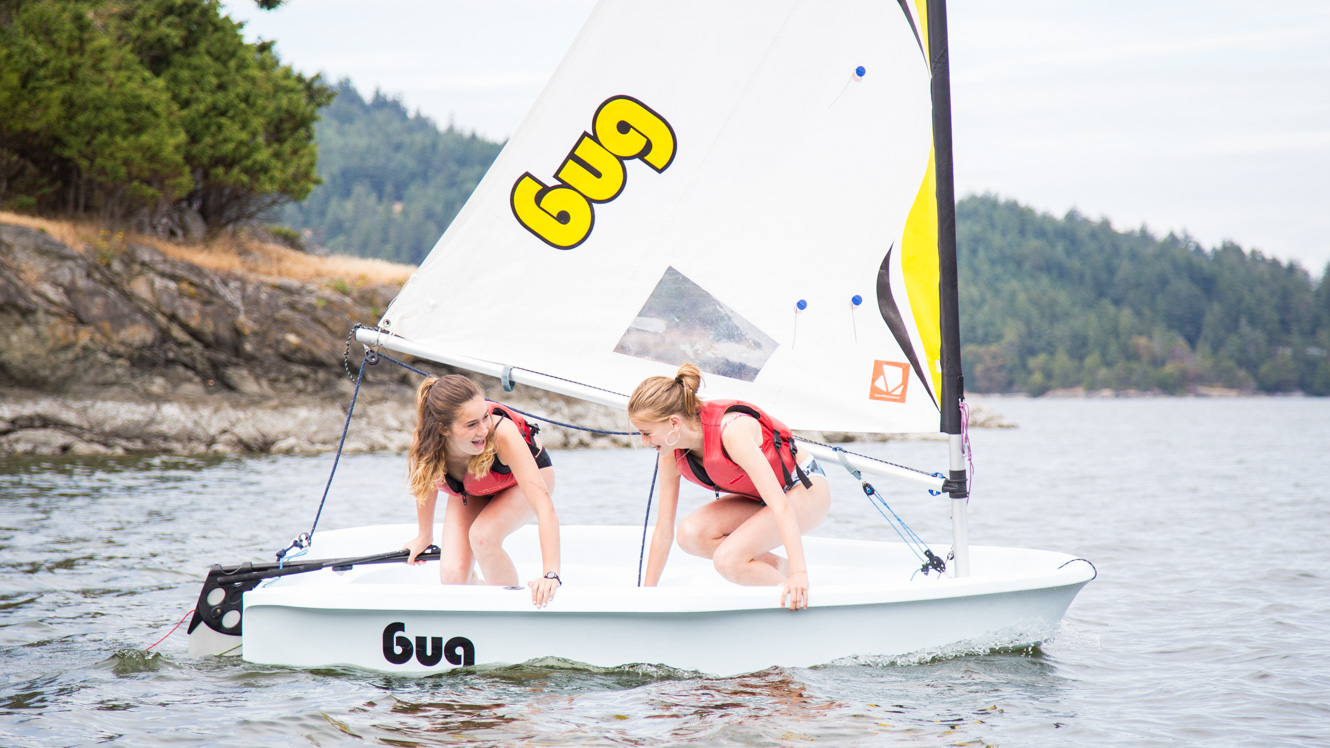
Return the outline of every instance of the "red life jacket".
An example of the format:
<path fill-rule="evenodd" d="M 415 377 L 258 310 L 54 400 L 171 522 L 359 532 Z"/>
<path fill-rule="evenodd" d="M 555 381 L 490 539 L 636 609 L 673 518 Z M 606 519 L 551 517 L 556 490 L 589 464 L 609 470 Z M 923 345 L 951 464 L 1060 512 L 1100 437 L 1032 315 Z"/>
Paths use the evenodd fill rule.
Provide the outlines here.
<path fill-rule="evenodd" d="M 510 468 L 502 463 L 496 456 L 485 476 L 477 477 L 468 471 L 460 481 L 445 472 L 436 485 L 441 489 L 454 496 L 491 496 L 517 484 L 517 480 Z M 532 453 L 533 457 L 539 454 L 542 448 L 536 444 L 535 435 L 540 430 L 538 425 L 530 424 L 522 417 L 496 402 L 486 400 L 487 410 L 492 418 L 506 417 L 515 424 Z M 496 420 L 491 429 L 497 428 Z"/>
<path fill-rule="evenodd" d="M 790 430 L 782 423 L 751 404 L 735 400 L 712 400 L 702 404 L 698 412 L 703 434 L 703 456 L 700 461 L 688 450 L 674 450 L 675 461 L 681 476 L 690 481 L 721 493 L 737 494 L 759 501 L 763 501 L 750 476 L 726 455 L 722 442 L 722 420 L 729 413 L 736 412 L 751 416 L 758 421 L 762 432 L 762 451 L 782 488 L 787 491 L 800 481 L 805 487 L 811 487 L 811 482 L 799 467 L 795 456 L 797 451 Z"/>

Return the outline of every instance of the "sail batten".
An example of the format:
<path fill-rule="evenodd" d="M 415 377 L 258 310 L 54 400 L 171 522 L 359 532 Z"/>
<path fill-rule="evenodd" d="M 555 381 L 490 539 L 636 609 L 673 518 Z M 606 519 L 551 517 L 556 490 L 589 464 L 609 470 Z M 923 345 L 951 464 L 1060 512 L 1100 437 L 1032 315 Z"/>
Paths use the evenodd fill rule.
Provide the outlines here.
<path fill-rule="evenodd" d="M 754 400 L 795 428 L 855 432 L 937 432 L 941 383 L 935 232 L 920 227 L 936 218 L 930 78 L 920 61 L 922 20 L 907 2 L 669 2 L 602 0 L 535 105 L 448 231 L 385 314 L 380 326 L 405 339 L 480 360 L 503 361 L 617 391 L 630 391 L 645 376 L 671 374 L 686 360 L 706 371 L 704 396 Z"/>

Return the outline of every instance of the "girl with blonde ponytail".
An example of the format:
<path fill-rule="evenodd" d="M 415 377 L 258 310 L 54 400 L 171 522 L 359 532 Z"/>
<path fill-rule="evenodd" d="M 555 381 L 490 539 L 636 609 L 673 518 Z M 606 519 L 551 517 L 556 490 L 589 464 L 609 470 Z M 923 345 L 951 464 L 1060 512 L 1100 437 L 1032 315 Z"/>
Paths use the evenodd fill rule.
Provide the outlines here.
<path fill-rule="evenodd" d="M 544 576 L 528 582 L 535 606 L 547 605 L 561 584 L 558 518 L 551 499 L 555 474 L 548 454 L 535 435 L 538 429 L 506 406 L 485 399 L 482 390 L 466 376 L 428 377 L 418 388 L 416 400 L 418 420 L 408 456 L 408 484 L 417 504 L 418 535 L 403 546 L 410 551 L 409 563 L 422 563 L 416 557 L 433 543 L 435 509 L 440 490 L 448 494 L 441 534 L 440 579 L 445 584 L 483 583 L 511 587 L 519 584 L 516 568 L 502 546 L 504 539 L 534 516 L 538 522 Z"/>
<path fill-rule="evenodd" d="M 675 540 L 675 521 L 681 477 L 715 491 L 717 499 L 686 516 L 678 525 L 678 544 L 686 553 L 712 559 L 716 569 L 726 580 L 745 585 L 779 585 L 779 604 L 793 610 L 808 607 L 809 578 L 800 537 L 824 521 L 830 502 L 830 486 L 815 459 L 800 460 L 789 428 L 753 404 L 735 400 L 702 400 L 697 396 L 703 382 L 696 366 L 685 363 L 674 377 L 650 377 L 638 386 L 629 400 L 628 415 L 635 429 L 641 432 L 642 443 L 659 451 L 660 506 L 648 557 L 645 584 L 657 585 Z M 782 544 L 787 554 L 783 557 L 771 552 Z"/>

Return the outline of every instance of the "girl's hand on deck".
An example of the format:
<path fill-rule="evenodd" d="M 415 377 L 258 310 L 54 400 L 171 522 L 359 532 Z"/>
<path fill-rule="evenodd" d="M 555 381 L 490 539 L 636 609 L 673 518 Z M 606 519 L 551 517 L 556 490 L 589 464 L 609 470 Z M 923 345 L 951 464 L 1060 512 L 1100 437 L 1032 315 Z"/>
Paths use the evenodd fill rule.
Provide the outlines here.
<path fill-rule="evenodd" d="M 780 586 L 780 606 L 793 610 L 804 609 L 808 606 L 808 589 L 809 585 L 807 573 L 803 571 L 792 572 L 787 580 Z"/>
<path fill-rule="evenodd" d="M 561 585 L 561 580 L 554 578 L 541 578 L 529 582 L 528 585 L 532 592 L 532 602 L 537 608 L 542 608 L 552 601 L 557 590 Z"/>

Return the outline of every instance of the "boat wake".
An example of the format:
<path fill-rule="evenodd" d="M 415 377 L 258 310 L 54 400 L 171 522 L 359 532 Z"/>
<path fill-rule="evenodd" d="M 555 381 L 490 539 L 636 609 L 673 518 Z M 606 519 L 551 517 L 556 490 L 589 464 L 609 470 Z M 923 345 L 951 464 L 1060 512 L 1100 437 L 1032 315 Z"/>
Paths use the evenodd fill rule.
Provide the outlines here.
<path fill-rule="evenodd" d="M 99 664 L 103 667 L 109 668 L 116 676 L 122 676 L 178 668 L 179 666 L 168 658 L 160 654 L 135 648 L 126 648 L 117 650 Z"/>
<path fill-rule="evenodd" d="M 915 651 L 899 655 L 885 655 L 851 656 L 835 660 L 821 667 L 856 667 L 889 668 L 925 665 L 942 661 L 969 657 L 995 655 L 1020 655 L 1030 657 L 1043 657 L 1043 644 L 1064 631 L 1066 626 L 1039 626 L 1026 629 L 1011 629 L 988 636 Z"/>
<path fill-rule="evenodd" d="M 469 670 L 491 677 L 519 680 L 548 675 L 552 672 L 581 674 L 595 676 L 624 677 L 646 682 L 678 680 L 687 680 L 706 677 L 703 673 L 693 670 L 670 667 L 662 664 L 634 663 L 611 667 L 598 666 L 570 659 L 550 656 L 532 659 L 518 664 L 477 666 Z"/>

